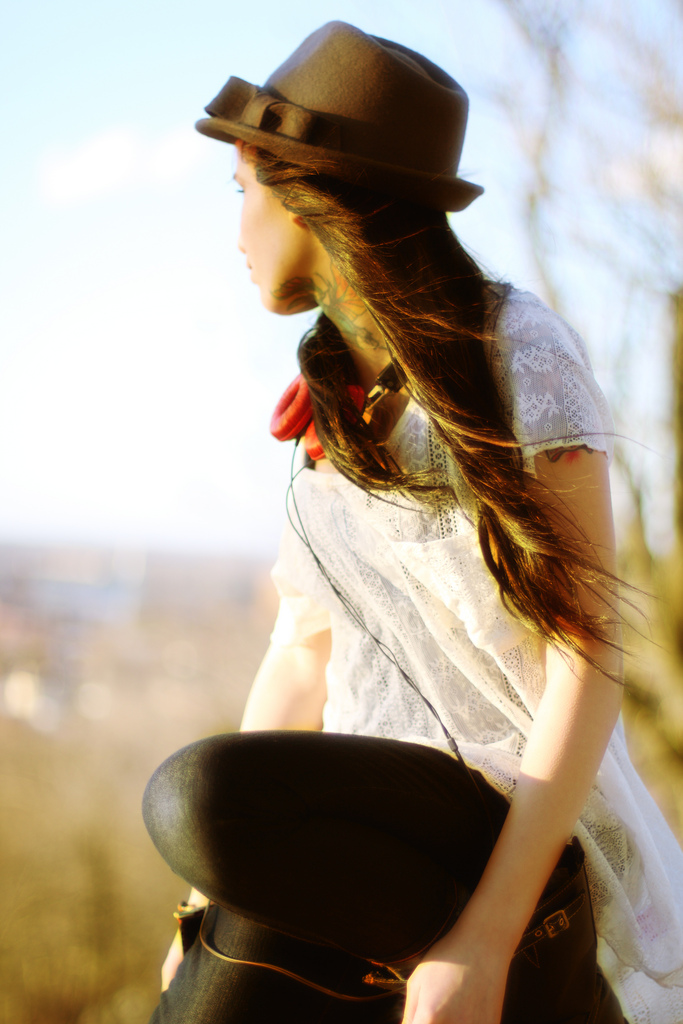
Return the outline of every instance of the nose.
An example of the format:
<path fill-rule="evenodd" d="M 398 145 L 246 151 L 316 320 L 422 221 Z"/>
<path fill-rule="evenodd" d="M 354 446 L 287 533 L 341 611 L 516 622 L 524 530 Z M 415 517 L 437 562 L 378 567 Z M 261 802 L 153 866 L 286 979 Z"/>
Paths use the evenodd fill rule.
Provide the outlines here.
<path fill-rule="evenodd" d="M 237 243 L 238 250 L 244 255 L 246 255 L 246 249 L 244 241 L 244 212 L 243 208 L 240 212 L 238 232 Z"/>

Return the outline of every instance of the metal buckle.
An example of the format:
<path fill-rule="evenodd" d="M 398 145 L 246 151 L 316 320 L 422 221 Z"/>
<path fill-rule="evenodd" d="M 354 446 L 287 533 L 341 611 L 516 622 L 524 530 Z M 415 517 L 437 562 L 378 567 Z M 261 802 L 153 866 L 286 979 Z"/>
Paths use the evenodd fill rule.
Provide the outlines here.
<path fill-rule="evenodd" d="M 561 910 L 546 918 L 543 923 L 546 933 L 549 938 L 554 938 L 560 933 L 569 929 L 569 920 L 565 910 Z"/>
<path fill-rule="evenodd" d="M 361 980 L 366 984 L 371 985 L 392 991 L 405 986 L 407 982 L 398 976 L 392 976 L 375 971 L 365 975 Z"/>

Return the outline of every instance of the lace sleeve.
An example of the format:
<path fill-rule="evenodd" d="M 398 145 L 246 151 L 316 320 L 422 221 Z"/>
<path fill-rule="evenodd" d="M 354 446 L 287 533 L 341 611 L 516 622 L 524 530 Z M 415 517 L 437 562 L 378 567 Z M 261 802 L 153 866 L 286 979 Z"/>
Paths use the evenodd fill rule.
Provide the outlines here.
<path fill-rule="evenodd" d="M 272 642 L 284 647 L 294 646 L 314 635 L 330 628 L 330 615 L 328 610 L 320 606 L 315 600 L 298 590 L 289 580 L 284 559 L 280 557 L 270 574 L 280 597 L 279 609 L 274 628 L 270 638 Z"/>
<path fill-rule="evenodd" d="M 491 370 L 511 426 L 522 447 L 525 470 L 534 473 L 534 455 L 548 449 L 583 444 L 612 456 L 614 429 L 609 407 L 594 377 L 585 344 L 575 330 L 531 293 L 513 292 L 502 310 L 491 354 Z"/>

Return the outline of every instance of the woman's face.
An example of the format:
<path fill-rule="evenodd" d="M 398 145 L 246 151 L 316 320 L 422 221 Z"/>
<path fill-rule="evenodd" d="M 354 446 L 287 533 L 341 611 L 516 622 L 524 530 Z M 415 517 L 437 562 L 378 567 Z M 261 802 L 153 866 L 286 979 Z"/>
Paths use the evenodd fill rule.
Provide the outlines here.
<path fill-rule="evenodd" d="M 252 281 L 259 287 L 263 306 L 273 312 L 286 315 L 313 308 L 317 305 L 314 287 L 315 276 L 325 258 L 323 247 L 301 218 L 286 209 L 272 191 L 257 180 L 255 167 L 241 147 L 237 147 L 237 163 L 234 178 L 244 192 L 238 247 L 245 254 Z"/>

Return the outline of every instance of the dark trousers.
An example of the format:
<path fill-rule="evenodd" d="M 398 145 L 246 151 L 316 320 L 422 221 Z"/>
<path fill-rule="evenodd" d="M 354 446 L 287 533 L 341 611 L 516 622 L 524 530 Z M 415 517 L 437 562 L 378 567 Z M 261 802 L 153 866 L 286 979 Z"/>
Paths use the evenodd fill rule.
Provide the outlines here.
<path fill-rule="evenodd" d="M 143 814 L 152 839 L 169 866 L 181 877 L 224 908 L 294 936 L 337 946 L 359 957 L 388 963 L 416 955 L 433 941 L 453 914 L 459 887 L 471 892 L 476 886 L 507 813 L 508 801 L 475 772 L 471 777 L 452 756 L 429 747 L 392 740 L 333 734 L 279 731 L 218 736 L 190 745 L 170 757 L 154 774 L 145 793 Z M 209 1024 L 265 1021 L 267 1010 L 258 1007 L 271 972 L 262 970 L 245 986 L 245 972 L 220 973 L 224 965 L 195 942 L 152 1020 Z M 288 1017 L 280 995 L 277 1021 L 335 1020 L 333 1006 Z M 360 1007 L 354 1020 L 386 1019 Z"/>

